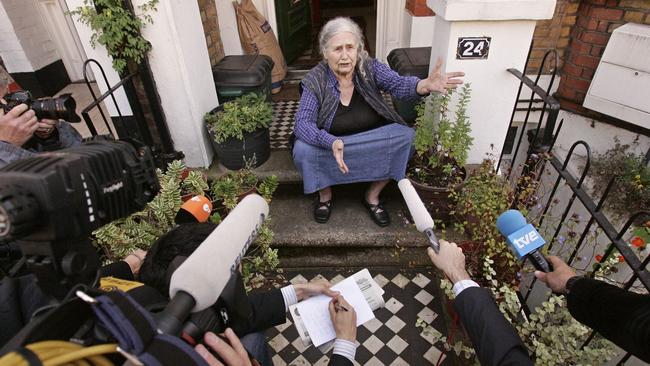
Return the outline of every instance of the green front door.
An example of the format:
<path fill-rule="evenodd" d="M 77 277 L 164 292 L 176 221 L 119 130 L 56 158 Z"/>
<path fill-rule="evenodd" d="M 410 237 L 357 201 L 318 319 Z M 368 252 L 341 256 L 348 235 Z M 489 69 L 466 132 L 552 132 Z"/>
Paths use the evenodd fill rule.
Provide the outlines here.
<path fill-rule="evenodd" d="M 310 7 L 309 0 L 276 0 L 275 3 L 279 43 L 286 61 L 288 65 L 301 55 L 305 49 L 309 48 L 311 41 L 311 32 Z"/>

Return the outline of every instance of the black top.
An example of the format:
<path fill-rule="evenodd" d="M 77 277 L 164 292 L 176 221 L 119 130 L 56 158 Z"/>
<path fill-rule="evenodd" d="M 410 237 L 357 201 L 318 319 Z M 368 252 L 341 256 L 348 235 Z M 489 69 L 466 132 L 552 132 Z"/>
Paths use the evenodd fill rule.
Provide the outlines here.
<path fill-rule="evenodd" d="M 350 102 L 348 106 L 343 105 L 340 101 L 338 106 L 329 131 L 333 136 L 343 136 L 367 131 L 381 126 L 385 124 L 385 119 L 377 113 L 355 89 L 353 92 Z"/>

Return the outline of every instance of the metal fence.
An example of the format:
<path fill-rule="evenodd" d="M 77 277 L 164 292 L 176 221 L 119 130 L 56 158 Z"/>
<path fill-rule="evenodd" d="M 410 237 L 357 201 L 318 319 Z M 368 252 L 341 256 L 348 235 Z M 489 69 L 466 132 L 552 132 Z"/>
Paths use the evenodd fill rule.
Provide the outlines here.
<path fill-rule="evenodd" d="M 128 74 L 115 84 L 111 86 L 103 68 L 95 59 L 89 59 L 84 64 L 84 79 L 94 101 L 83 109 L 81 114 L 92 136 L 98 135 L 96 123 L 103 123 L 109 134 L 116 138 L 128 138 L 138 140 L 151 148 L 157 166 L 161 168 L 165 167 L 169 161 L 183 158 L 182 152 L 175 151 L 169 130 L 164 119 L 160 103 L 155 96 L 156 95 L 150 75 L 143 75 L 143 68 L 147 69 L 149 65 L 141 65 L 139 70 Z M 107 91 L 98 97 L 91 85 L 90 76 L 88 72 L 91 63 L 100 73 Z M 125 91 L 130 106 L 133 116 L 125 116 L 116 98 L 116 92 L 121 89 Z M 116 117 L 106 116 L 101 104 L 110 99 L 117 113 Z M 148 123 L 140 100 L 144 98 L 151 115 L 152 123 Z M 141 83 L 144 90 L 141 94 L 136 91 L 135 78 L 141 78 Z M 93 121 L 89 114 L 96 109 L 99 113 L 102 121 Z M 114 132 L 111 124 L 116 128 Z"/>
<path fill-rule="evenodd" d="M 557 121 L 560 105 L 550 93 L 556 78 L 558 59 L 556 51 L 552 50 L 547 52 L 534 80 L 517 69 L 507 69 L 511 74 L 520 80 L 517 98 L 512 114 L 509 131 L 516 127 L 519 132 L 508 137 L 510 146 L 514 147 L 509 157 L 502 153 L 497 166 L 515 187 L 515 195 L 521 203 L 521 195 L 530 193 L 530 186 L 535 187 L 537 196 L 536 202 L 537 214 L 532 224 L 537 227 L 545 227 L 550 236 L 546 237 L 548 253 L 559 254 L 571 267 L 582 267 L 585 275 L 592 277 L 602 268 L 604 262 L 618 251 L 624 263 L 619 264 L 624 267 L 616 276 L 618 285 L 627 290 L 634 286 L 636 291 L 645 292 L 650 291 L 650 274 L 647 269 L 650 255 L 643 259 L 627 244 L 625 238 L 633 224 L 644 218 L 650 217 L 650 212 L 634 212 L 618 228 L 603 212 L 604 204 L 617 181 L 617 177 L 613 177 L 600 197 L 594 198 L 586 183 L 592 163 L 592 150 L 587 142 L 579 140 L 572 144 L 565 157 L 553 150 L 561 133 L 563 121 Z M 534 278 L 521 285 L 520 293 L 524 309 L 527 313 L 531 295 L 539 285 Z M 585 259 L 580 253 L 594 253 L 594 242 L 599 242 L 604 253 L 599 260 Z M 563 242 L 562 233 L 569 232 L 568 226 L 575 237 L 569 248 L 558 249 Z M 542 74 L 548 83 L 545 90 L 539 83 Z M 627 353 L 617 364 L 623 364 L 631 357 Z M 582 346 L 587 346 L 594 336 L 593 331 Z M 551 183 L 550 191 L 541 190 L 542 185 Z M 560 219 L 550 220 L 551 210 Z M 530 120 L 532 115 L 538 115 L 537 121 Z M 536 127 L 528 128 L 530 123 L 536 123 Z M 523 120 L 515 117 L 524 114 Z M 588 237 L 598 238 L 589 242 Z M 543 72 L 550 69 L 550 73 Z"/>

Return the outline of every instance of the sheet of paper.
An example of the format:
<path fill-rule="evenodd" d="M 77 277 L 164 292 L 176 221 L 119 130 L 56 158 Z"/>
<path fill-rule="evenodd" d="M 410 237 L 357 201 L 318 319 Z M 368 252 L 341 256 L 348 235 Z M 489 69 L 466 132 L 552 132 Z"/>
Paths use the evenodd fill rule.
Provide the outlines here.
<path fill-rule="evenodd" d="M 301 318 L 312 342 L 316 347 L 335 338 L 336 334 L 330 318 L 328 307 L 331 298 L 325 295 L 320 295 L 308 299 L 297 304 L 297 308 Z M 354 278 L 350 277 L 333 286 L 332 290 L 339 291 L 348 303 L 353 307 L 356 312 L 358 326 L 374 318 L 374 314 Z"/>

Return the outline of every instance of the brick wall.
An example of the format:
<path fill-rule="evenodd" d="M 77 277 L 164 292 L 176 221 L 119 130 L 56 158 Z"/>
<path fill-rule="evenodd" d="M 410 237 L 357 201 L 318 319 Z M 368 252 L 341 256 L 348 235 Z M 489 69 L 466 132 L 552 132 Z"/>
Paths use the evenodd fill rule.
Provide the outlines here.
<path fill-rule="evenodd" d="M 413 16 L 417 17 L 430 16 L 434 16 L 435 14 L 427 5 L 426 0 L 406 0 L 405 9 Z"/>
<path fill-rule="evenodd" d="M 216 8 L 215 0 L 198 0 L 199 7 L 210 60 L 212 66 L 216 65 L 225 55 L 220 33 L 217 13 Z"/>
<path fill-rule="evenodd" d="M 570 35 L 571 29 L 576 22 L 578 9 L 580 0 L 558 0 L 553 18 L 542 21 L 538 21 L 533 37 L 533 47 L 526 72 L 529 74 L 537 74 L 545 52 L 551 49 L 557 49 L 559 60 L 558 68 L 561 68 L 564 62 L 564 56 L 570 40 Z M 548 66 L 553 66 L 551 60 L 547 60 L 545 65 L 544 74 L 549 72 Z"/>
<path fill-rule="evenodd" d="M 576 23 L 570 34 L 570 42 L 565 54 L 566 61 L 561 71 L 561 80 L 556 97 L 560 100 L 563 109 L 603 120 L 612 119 L 582 107 L 583 102 L 598 64 L 613 30 L 628 22 L 650 24 L 650 1 L 646 0 L 582 0 L 579 5 Z"/>

